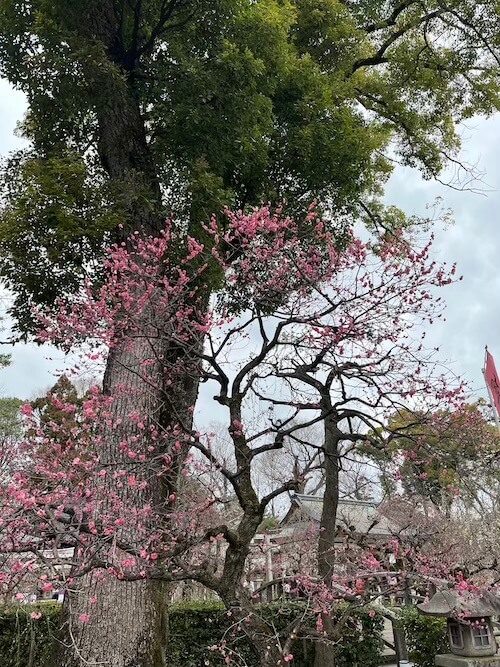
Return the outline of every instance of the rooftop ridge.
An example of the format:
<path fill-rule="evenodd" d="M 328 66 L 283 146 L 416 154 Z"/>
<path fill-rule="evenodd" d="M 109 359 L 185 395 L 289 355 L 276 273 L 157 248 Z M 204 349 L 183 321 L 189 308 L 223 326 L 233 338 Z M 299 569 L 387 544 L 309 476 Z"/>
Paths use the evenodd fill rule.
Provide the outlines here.
<path fill-rule="evenodd" d="M 381 504 L 374 501 L 370 501 L 351 499 L 344 498 L 337 501 L 339 505 L 345 504 L 375 507 L 376 508 Z M 308 494 L 304 494 L 294 493 L 292 497 L 302 502 L 323 502 L 324 498 L 323 496 L 313 496 Z"/>

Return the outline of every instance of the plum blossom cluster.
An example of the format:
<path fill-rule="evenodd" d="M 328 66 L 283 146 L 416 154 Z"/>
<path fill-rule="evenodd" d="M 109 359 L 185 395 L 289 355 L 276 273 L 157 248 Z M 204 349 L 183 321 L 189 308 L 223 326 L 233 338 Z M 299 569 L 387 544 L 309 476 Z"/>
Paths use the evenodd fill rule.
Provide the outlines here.
<path fill-rule="evenodd" d="M 93 571 L 100 577 L 134 580 L 152 578 L 170 580 L 193 579 L 217 592 L 250 637 L 276 653 L 275 663 L 291 662 L 290 640 L 272 650 L 254 610 L 252 597 L 242 584 L 251 543 L 270 503 L 297 488 L 297 479 L 286 474 L 264 489 L 256 484 L 257 464 L 273 453 L 279 457 L 308 424 L 333 425 L 338 443 L 347 443 L 347 453 L 367 443 L 382 448 L 388 416 L 401 409 L 457 407 L 463 399 L 463 386 L 451 382 L 424 347 L 422 327 L 441 317 L 442 305 L 433 292 L 454 280 L 455 268 L 440 266 L 430 259 L 431 243 L 413 250 L 400 233 L 374 248 L 351 233 L 339 240 L 313 208 L 301 222 L 265 207 L 246 214 L 229 212 L 205 225 L 203 240 L 186 236 L 170 222 L 158 237 L 136 235 L 127 243 L 110 247 L 99 284 L 89 282 L 80 296 L 40 314 L 40 339 L 83 354 L 92 363 L 101 358 L 118 369 L 111 383 L 105 374 L 102 387 L 92 389 L 81 406 L 53 401 L 61 417 L 58 422 L 39 422 L 28 406 L 24 410 L 28 436 L 22 446 L 24 465 L 1 490 L 0 550 L 10 556 L 2 581 L 29 567 L 55 587 Z M 187 411 L 180 406 L 186 374 L 206 383 L 224 415 L 231 455 L 222 457 L 210 437 L 191 427 L 194 404 Z M 319 617 L 338 595 L 334 579 L 318 584 L 313 575 L 302 585 L 316 601 Z M 372 576 L 380 561 L 366 548 L 355 568 Z M 356 596 L 363 576 L 341 576 L 346 594 Z M 237 512 L 227 518 L 228 496 L 237 503 Z M 66 546 L 72 550 L 66 561 L 59 555 Z M 92 618 L 92 604 L 79 615 Z M 323 452 L 324 442 L 309 445 Z M 208 298 L 217 285 L 217 298 Z"/>

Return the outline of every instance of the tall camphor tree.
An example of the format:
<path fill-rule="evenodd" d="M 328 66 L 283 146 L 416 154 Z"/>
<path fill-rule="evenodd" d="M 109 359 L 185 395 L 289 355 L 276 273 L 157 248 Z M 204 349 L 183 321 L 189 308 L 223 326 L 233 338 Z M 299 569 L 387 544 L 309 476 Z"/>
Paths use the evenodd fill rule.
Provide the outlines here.
<path fill-rule="evenodd" d="M 459 146 L 454 124 L 478 111 L 491 112 L 497 105 L 496 67 L 497 9 L 494 2 L 367 3 L 313 2 L 166 0 L 96 0 L 55 2 L 7 0 L 0 5 L 0 72 L 27 95 L 29 110 L 22 129 L 31 146 L 10 159 L 5 169 L 2 223 L 0 232 L 2 275 L 18 296 L 13 309 L 23 333 L 31 330 L 31 304 L 48 302 L 77 290 L 83 275 L 97 267 L 104 237 L 125 240 L 139 228 L 157 234 L 167 211 L 173 210 L 180 225 L 195 237 L 204 236 L 198 222 L 225 203 L 239 206 L 286 197 L 299 209 L 316 195 L 337 223 L 362 213 L 372 225 L 389 228 L 402 222 L 396 210 L 383 211 L 375 197 L 390 169 L 387 154 L 394 145 L 402 162 L 420 165 L 427 175 L 435 175 Z M 163 593 L 157 584 L 110 582 L 100 624 L 88 642 L 103 647 L 102 661 L 117 665 L 162 665 Z M 133 370 L 148 353 L 139 343 L 134 351 L 111 350 L 103 387 L 111 397 L 123 383 L 133 383 Z M 195 402 L 197 373 L 161 390 L 170 397 L 168 409 L 161 409 L 164 424 L 175 422 Z M 105 440 L 109 466 L 120 464 L 119 442 L 135 431 L 126 421 Z M 130 394 L 114 404 L 126 416 L 135 404 Z M 63 665 L 85 664 L 85 648 L 81 655 L 65 654 Z M 151 411 L 166 403 L 152 393 L 145 402 Z M 169 357 L 179 353 L 158 340 L 156 350 Z M 117 632 L 113 619 L 120 617 L 126 630 Z M 151 489 L 152 500 L 165 490 Z M 211 288 L 207 280 L 206 300 Z"/>

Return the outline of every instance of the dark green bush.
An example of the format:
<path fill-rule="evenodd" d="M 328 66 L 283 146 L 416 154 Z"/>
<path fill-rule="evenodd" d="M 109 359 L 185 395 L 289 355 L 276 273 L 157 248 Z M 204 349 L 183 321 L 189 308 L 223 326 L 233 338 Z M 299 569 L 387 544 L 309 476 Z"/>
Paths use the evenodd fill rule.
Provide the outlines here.
<path fill-rule="evenodd" d="M 222 604 L 214 602 L 197 602 L 172 605 L 169 614 L 169 635 L 167 663 L 170 667 L 225 667 L 224 656 L 217 650 L 209 649 L 220 645 L 224 640 L 234 661 L 253 667 L 258 663 L 248 642 Z M 0 667 L 48 667 L 61 606 L 53 603 L 42 603 L 38 605 L 17 605 L 0 609 Z M 335 647 L 335 667 L 375 667 L 380 664 L 383 646 L 381 637 L 383 622 L 379 616 L 372 617 L 364 610 L 350 610 L 343 620 L 340 640 Z M 299 602 L 263 604 L 259 609 L 264 620 L 271 620 L 278 633 L 304 612 L 304 606 Z M 314 663 L 314 643 L 304 637 L 295 641 L 292 651 L 294 658 L 293 667 L 312 667 Z M 346 615 L 347 607 L 338 607 L 338 617 Z M 311 614 L 307 620 L 308 624 L 315 625 L 315 617 Z M 32 614 L 40 614 L 42 618 L 32 618 Z"/>
<path fill-rule="evenodd" d="M 224 657 L 217 651 L 210 651 L 209 646 L 219 646 L 224 638 L 229 649 L 245 663 L 251 667 L 255 666 L 257 662 L 248 642 L 237 627 L 233 627 L 232 620 L 222 605 L 213 602 L 179 604 L 172 607 L 169 614 L 170 638 L 168 649 L 168 667 L 203 667 L 207 665 L 221 667 L 224 663 Z M 364 610 L 352 610 L 343 624 L 339 643 L 335 647 L 335 667 L 375 667 L 380 664 L 383 650 L 382 632 L 383 620 L 378 616 L 372 617 Z M 277 632 L 284 629 L 299 615 L 304 613 L 303 604 L 286 602 L 262 605 L 259 610 L 264 620 L 272 620 Z M 314 663 L 314 643 L 307 639 L 300 638 L 293 644 L 294 667 L 311 667 Z M 315 619 L 312 613 L 307 620 L 307 624 L 315 625 Z M 339 607 L 338 616 L 346 612 L 346 607 Z"/>
<path fill-rule="evenodd" d="M 0 663 L 2 667 L 47 667 L 54 639 L 53 639 L 61 607 L 59 604 L 47 602 L 36 605 L 18 605 L 0 608 Z M 32 618 L 32 614 L 42 614 L 39 619 Z"/>
<path fill-rule="evenodd" d="M 414 662 L 415 667 L 434 667 L 434 659 L 436 654 L 445 653 L 449 652 L 449 646 L 446 633 L 446 620 L 442 618 L 437 618 L 421 615 L 417 609 L 408 607 L 402 610 L 401 622 L 404 632 L 410 659 Z"/>
<path fill-rule="evenodd" d="M 169 610 L 169 641 L 167 647 L 167 664 L 171 667 L 202 667 L 206 665 L 224 665 L 224 659 L 219 651 L 210 651 L 209 647 L 220 644 L 230 624 L 223 605 L 216 602 L 196 602 L 173 605 Z M 228 644 L 248 662 L 252 662 L 252 655 L 247 643 L 232 636 L 229 630 Z"/>
<path fill-rule="evenodd" d="M 381 663 L 384 646 L 382 636 L 384 624 L 383 618 L 379 615 L 371 617 L 365 609 L 349 610 L 348 619 L 341 632 L 341 640 L 336 648 L 335 667 L 375 667 Z"/>

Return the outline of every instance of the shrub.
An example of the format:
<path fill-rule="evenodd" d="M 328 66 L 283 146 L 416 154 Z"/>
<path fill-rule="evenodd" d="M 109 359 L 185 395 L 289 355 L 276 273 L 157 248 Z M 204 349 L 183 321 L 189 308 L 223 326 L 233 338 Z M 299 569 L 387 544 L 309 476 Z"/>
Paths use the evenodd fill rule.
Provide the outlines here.
<path fill-rule="evenodd" d="M 341 640 L 336 648 L 335 667 L 375 667 L 381 663 L 384 646 L 382 636 L 384 624 L 383 617 L 379 615 L 371 616 L 366 609 L 348 610 L 348 620 L 342 629 Z"/>
<path fill-rule="evenodd" d="M 219 650 L 210 650 L 225 641 L 228 651 L 235 663 L 256 667 L 258 662 L 246 638 L 220 602 L 208 601 L 176 604 L 171 607 L 169 613 L 169 636 L 167 659 L 168 667 L 226 667 L 224 657 Z M 0 609 L 0 667 L 48 667 L 61 607 L 55 603 L 42 603 L 34 605 L 14 605 Z M 380 664 L 383 647 L 382 636 L 383 620 L 377 616 L 372 618 L 366 611 L 339 606 L 338 616 L 342 615 L 341 639 L 335 646 L 335 667 L 375 667 Z M 301 602 L 276 603 L 260 605 L 260 612 L 264 620 L 271 620 L 278 634 L 306 610 Z M 298 638 L 293 645 L 294 667 L 314 667 L 314 642 L 306 638 Z M 306 623 L 315 625 L 315 617 L 311 613 Z M 40 614 L 40 618 L 31 617 Z"/>
<path fill-rule="evenodd" d="M 47 602 L 34 605 L 14 605 L 2 608 L 0 612 L 0 660 L 2 667 L 48 667 L 53 641 L 61 606 L 56 603 Z M 32 614 L 41 614 L 40 618 L 32 618 Z"/>
<path fill-rule="evenodd" d="M 234 651 L 235 656 L 251 667 L 256 666 L 257 662 L 248 642 L 240 630 L 231 623 L 231 619 L 222 605 L 214 602 L 200 603 L 174 604 L 169 613 L 170 637 L 168 647 L 168 663 L 170 667 L 199 667 L 205 665 L 220 667 L 225 664 L 223 656 L 217 651 L 210 651 L 209 646 L 219 645 L 224 639 L 229 650 Z M 371 617 L 366 610 L 351 610 L 344 622 L 341 633 L 341 638 L 334 650 L 336 667 L 375 667 L 380 663 L 383 650 L 382 632 L 383 620 L 380 616 Z M 304 613 L 304 605 L 298 602 L 274 603 L 261 605 L 260 611 L 264 620 L 272 620 L 277 632 L 284 629 L 299 615 Z M 300 638 L 295 641 L 292 650 L 295 667 L 311 667 L 314 663 L 314 643 L 306 638 Z M 315 626 L 315 616 L 311 614 L 307 621 L 311 625 Z M 346 613 L 346 607 L 339 607 L 338 615 Z"/>
<path fill-rule="evenodd" d="M 407 607 L 402 609 L 401 622 L 404 631 L 410 659 L 414 662 L 415 667 L 434 667 L 434 659 L 436 654 L 445 653 L 449 652 L 449 646 L 446 634 L 446 620 L 443 618 L 436 618 L 422 615 L 414 608 Z"/>
<path fill-rule="evenodd" d="M 207 665 L 214 667 L 225 667 L 224 657 L 219 650 L 211 650 L 211 647 L 218 647 L 224 642 L 234 661 L 254 667 L 258 663 L 248 641 L 221 603 L 214 602 L 174 604 L 169 611 L 169 640 L 167 648 L 167 662 L 170 667 L 200 667 Z M 299 614 L 304 612 L 303 605 L 291 603 L 273 603 L 260 606 L 260 612 L 265 620 L 272 619 L 277 631 L 286 627 Z M 293 649 L 295 664 L 301 667 L 312 667 L 314 660 L 314 651 L 301 640 L 297 640 Z"/>
<path fill-rule="evenodd" d="M 172 606 L 169 611 L 169 640 L 167 646 L 167 664 L 171 667 L 202 667 L 206 665 L 224 665 L 224 659 L 219 651 L 211 651 L 209 647 L 220 645 L 230 625 L 230 620 L 224 607 L 221 603 L 209 601 L 199 602 L 180 603 Z M 229 635 L 228 642 L 234 651 L 240 655 L 248 663 L 252 662 L 251 652 L 246 642 Z"/>

